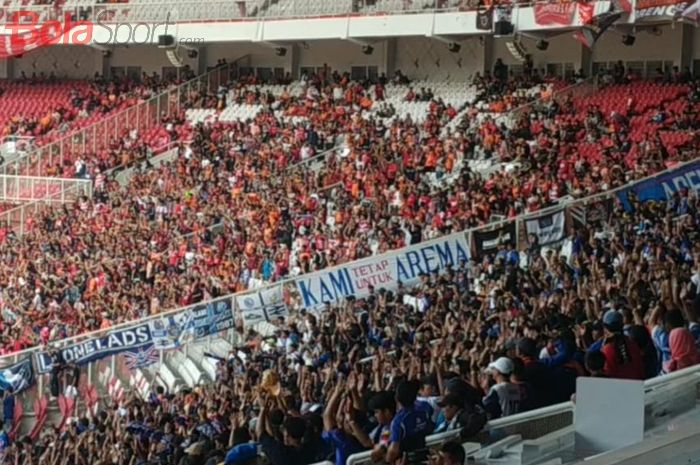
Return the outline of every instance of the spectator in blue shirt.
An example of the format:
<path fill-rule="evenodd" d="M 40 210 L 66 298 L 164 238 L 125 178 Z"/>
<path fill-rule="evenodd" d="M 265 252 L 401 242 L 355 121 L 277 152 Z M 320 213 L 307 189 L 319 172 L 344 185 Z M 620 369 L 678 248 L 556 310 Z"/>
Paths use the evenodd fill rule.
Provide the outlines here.
<path fill-rule="evenodd" d="M 389 444 L 391 423 L 395 414 L 396 405 L 393 393 L 387 391 L 376 394 L 370 399 L 368 405 L 369 411 L 373 413 L 376 421 L 376 426 L 370 430 L 368 435 L 356 421 L 351 421 L 350 426 L 352 433 L 364 448 L 368 449 L 372 449 L 371 458 L 373 462 L 379 462 L 386 454 Z"/>
<path fill-rule="evenodd" d="M 340 426 L 337 418 L 340 409 L 341 399 L 345 393 L 345 382 L 341 380 L 338 383 L 323 413 L 323 422 L 324 430 L 322 436 L 323 440 L 333 445 L 335 452 L 335 465 L 345 465 L 348 457 L 354 453 L 362 451 L 363 447 L 353 434 L 353 428 L 350 423 L 355 421 L 351 417 L 352 415 L 345 416 L 340 419 Z M 341 411 L 352 411 L 352 405 L 347 406 Z M 350 402 L 352 403 L 351 399 L 345 398 Z"/>
<path fill-rule="evenodd" d="M 3 395 L 3 419 L 6 424 L 12 425 L 14 417 L 15 401 L 15 397 L 12 388 L 8 388 Z"/>
<path fill-rule="evenodd" d="M 1 454 L 8 449 L 11 444 L 11 442 L 9 436 L 5 430 L 4 426 L 4 422 L 0 422 L 0 454 Z"/>
<path fill-rule="evenodd" d="M 410 382 L 403 382 L 397 386 L 396 395 L 398 410 L 391 423 L 389 445 L 385 459 L 387 463 L 393 463 L 406 454 L 409 464 L 424 462 L 427 455 L 425 439 L 433 430 L 431 418 L 432 412 L 430 406 L 424 402 L 417 402 L 418 386 Z"/>

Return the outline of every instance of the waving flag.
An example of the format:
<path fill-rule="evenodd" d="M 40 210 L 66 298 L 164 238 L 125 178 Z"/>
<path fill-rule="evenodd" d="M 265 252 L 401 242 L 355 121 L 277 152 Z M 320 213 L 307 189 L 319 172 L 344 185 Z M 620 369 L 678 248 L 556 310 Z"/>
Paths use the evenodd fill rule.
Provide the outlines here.
<path fill-rule="evenodd" d="M 578 14 L 581 24 L 584 25 L 589 24 L 592 20 L 594 15 L 595 3 L 590 1 L 583 0 L 578 2 Z"/>
<path fill-rule="evenodd" d="M 476 18 L 476 28 L 479 30 L 492 31 L 493 27 L 493 7 L 485 10 L 478 10 Z"/>
<path fill-rule="evenodd" d="M 152 344 L 150 346 L 133 349 L 129 349 L 123 353 L 125 364 L 129 370 L 132 370 L 145 367 L 159 361 L 159 353 Z"/>
<path fill-rule="evenodd" d="M 687 12 L 692 15 L 692 6 L 695 2 L 691 0 L 637 0 L 635 7 L 635 19 L 638 21 L 645 20 L 658 21 L 667 18 L 672 18 L 679 19 Z"/>
<path fill-rule="evenodd" d="M 688 20 L 697 24 L 700 18 L 700 0 L 695 0 L 694 2 L 690 3 L 681 11 L 677 11 L 673 19 L 680 20 Z"/>
<path fill-rule="evenodd" d="M 611 11 L 595 16 L 590 23 L 583 26 L 580 31 L 577 31 L 574 35 L 574 37 L 590 49 L 604 32 L 623 15 L 621 11 Z"/>
<path fill-rule="evenodd" d="M 554 3 L 536 3 L 534 6 L 534 14 L 536 24 L 545 26 L 558 25 L 568 26 L 572 24 L 576 7 L 576 3 L 572 2 L 558 2 Z"/>
<path fill-rule="evenodd" d="M 33 382 L 34 373 L 30 357 L 13 365 L 0 369 L 0 390 L 4 391 L 10 388 L 16 393 L 21 391 L 31 386 Z"/>

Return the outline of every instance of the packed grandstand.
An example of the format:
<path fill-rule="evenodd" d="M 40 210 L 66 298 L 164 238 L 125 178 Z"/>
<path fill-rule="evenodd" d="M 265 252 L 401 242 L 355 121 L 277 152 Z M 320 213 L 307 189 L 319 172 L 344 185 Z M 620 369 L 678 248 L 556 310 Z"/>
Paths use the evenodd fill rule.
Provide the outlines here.
<path fill-rule="evenodd" d="M 0 86 L 0 388 L 3 394 L 0 463 L 42 465 L 273 465 L 348 464 L 455 465 L 497 457 L 485 451 L 497 444 L 501 454 L 513 438 L 540 439 L 570 426 L 578 382 L 583 378 L 638 380 L 646 386 L 689 372 L 700 363 L 700 161 L 700 80 L 683 57 L 669 65 L 637 67 L 638 60 L 609 59 L 609 66 L 551 67 L 538 41 L 539 64 L 528 57 L 515 65 L 495 52 L 472 73 L 460 73 L 464 62 L 430 62 L 439 79 L 413 69 L 384 66 L 360 69 L 352 64 L 280 67 L 229 51 L 215 56 L 200 48 L 187 65 L 148 73 L 130 62 L 77 80 L 77 71 L 49 71 L 31 56 L 60 54 L 61 45 L 9 59 Z M 233 1 L 216 11 L 240 22 L 260 16 L 389 15 L 396 12 L 467 15 L 494 10 L 463 2 L 370 1 L 332 2 Z M 160 19 L 159 5 L 129 2 L 116 15 Z M 211 13 L 189 3 L 179 19 L 208 19 Z M 67 3 L 87 19 L 103 6 Z M 675 16 L 673 24 L 692 36 L 696 28 Z M 462 55 L 451 39 L 448 57 Z M 271 42 L 278 57 L 288 49 Z M 368 57 L 375 47 L 359 42 Z"/>

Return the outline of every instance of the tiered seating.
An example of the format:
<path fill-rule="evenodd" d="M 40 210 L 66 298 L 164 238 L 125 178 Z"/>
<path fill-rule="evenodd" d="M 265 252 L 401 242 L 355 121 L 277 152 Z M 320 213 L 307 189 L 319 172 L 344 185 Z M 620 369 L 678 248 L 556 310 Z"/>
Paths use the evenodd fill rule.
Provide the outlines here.
<path fill-rule="evenodd" d="M 604 117 L 613 120 L 613 112 L 629 118 L 629 138 L 634 143 L 626 158 L 627 162 L 630 166 L 638 157 L 638 144 L 658 134 L 662 142 L 671 155 L 676 155 L 677 148 L 690 141 L 693 136 L 686 131 L 665 131 L 666 124 L 673 120 L 671 114 L 681 114 L 688 106 L 687 97 L 688 87 L 684 85 L 673 85 L 645 82 L 638 82 L 625 85 L 615 85 L 604 89 L 596 94 L 577 99 L 574 103 L 577 113 L 576 120 L 585 121 L 587 110 L 594 107 L 600 109 Z M 604 136 L 598 141 L 581 140 L 578 145 L 579 152 L 588 159 L 598 161 L 602 159 L 604 148 L 612 142 L 610 136 Z M 667 113 L 665 122 L 651 121 L 663 104 Z"/>
<path fill-rule="evenodd" d="M 0 96 L 0 128 L 5 128 L 12 119 L 17 117 L 28 118 L 41 118 L 48 117 L 52 110 L 59 108 L 72 109 L 71 98 L 75 93 L 86 91 L 90 85 L 88 81 L 60 81 L 53 83 L 33 83 L 29 81 L 0 81 L 0 88 L 3 92 Z"/>
<path fill-rule="evenodd" d="M 305 16 L 317 16 L 345 14 L 349 13 L 349 2 L 345 1 L 307 0 L 300 2 L 296 2 L 285 0 L 269 0 L 268 7 L 261 10 L 263 16 L 272 17 Z"/>
<path fill-rule="evenodd" d="M 183 0 L 177 0 L 172 3 L 175 13 L 170 13 L 169 20 L 184 21 L 256 18 L 260 17 L 275 18 L 279 17 L 326 16 L 346 15 L 350 13 L 377 14 L 430 11 L 436 8 L 442 10 L 459 8 L 461 10 L 472 9 L 476 5 L 466 0 L 308 0 L 301 2 L 289 0 L 236 0 L 226 3 L 216 3 L 205 8 L 195 3 Z M 74 9 L 90 18 L 100 11 L 107 10 L 113 13 L 108 17 L 114 21 L 164 21 L 169 12 L 161 7 L 163 0 L 148 0 L 97 2 L 93 0 L 63 0 L 50 5 L 43 1 L 21 0 L 5 0 L 3 6 L 9 11 L 17 11 L 28 5 L 45 5 L 45 10 L 37 10 L 43 20 L 55 18 L 57 5 L 67 10 Z"/>

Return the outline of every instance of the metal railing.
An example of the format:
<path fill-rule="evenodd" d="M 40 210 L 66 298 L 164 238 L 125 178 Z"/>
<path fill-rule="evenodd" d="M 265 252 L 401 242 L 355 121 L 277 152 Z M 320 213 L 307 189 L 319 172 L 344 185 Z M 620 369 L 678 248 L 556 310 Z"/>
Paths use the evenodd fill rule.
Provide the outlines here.
<path fill-rule="evenodd" d="M 32 228 L 32 222 L 39 214 L 48 209 L 54 208 L 55 204 L 60 203 L 67 203 L 74 202 L 83 196 L 92 198 L 93 188 L 92 182 L 88 180 L 60 179 L 48 178 L 58 182 L 65 181 L 62 188 L 38 200 L 23 204 L 0 212 L 0 226 L 12 231 L 18 236 L 22 235 Z"/>
<path fill-rule="evenodd" d="M 73 18 L 89 20 L 103 24 L 130 22 L 161 22 L 178 23 L 194 21 L 208 21 L 298 19 L 328 17 L 341 17 L 383 15 L 428 14 L 472 11 L 484 7 L 479 0 L 248 0 L 216 1 L 204 3 L 189 0 L 185 1 L 145 3 L 141 1 L 120 3 L 101 3 L 78 5 L 63 5 L 60 9 L 50 5 L 21 6 L 21 11 L 36 13 L 41 20 L 64 19 L 66 14 Z M 515 7 L 526 7 L 536 3 L 551 3 L 544 1 L 520 2 Z M 11 16 L 6 14 L 2 20 L 3 24 L 8 22 Z"/>
<path fill-rule="evenodd" d="M 108 150 L 111 145 L 132 130 L 137 130 L 140 138 L 149 130 L 160 125 L 163 117 L 176 115 L 187 105 L 194 93 L 207 92 L 229 82 L 235 72 L 235 64 L 228 64 L 209 71 L 186 82 L 168 89 L 142 102 L 125 109 L 90 126 L 72 132 L 56 141 L 38 148 L 33 151 L 3 164 L 0 168 L 1 175 L 46 176 L 52 171 L 62 172 L 64 168 L 69 167 L 78 155 L 95 154 Z M 155 147 L 156 152 L 166 147 Z"/>
<path fill-rule="evenodd" d="M 0 201 L 5 202 L 34 202 L 38 201 L 63 203 L 75 201 L 77 193 L 90 196 L 92 191 L 92 181 L 84 179 L 72 179 L 48 177 L 20 176 L 0 175 Z"/>
<path fill-rule="evenodd" d="M 34 137 L 32 136 L 9 135 L 4 137 L 0 143 L 0 154 L 5 162 L 9 161 L 22 156 L 34 149 Z"/>

